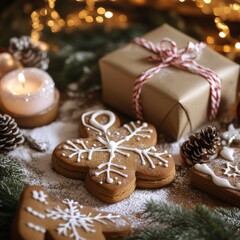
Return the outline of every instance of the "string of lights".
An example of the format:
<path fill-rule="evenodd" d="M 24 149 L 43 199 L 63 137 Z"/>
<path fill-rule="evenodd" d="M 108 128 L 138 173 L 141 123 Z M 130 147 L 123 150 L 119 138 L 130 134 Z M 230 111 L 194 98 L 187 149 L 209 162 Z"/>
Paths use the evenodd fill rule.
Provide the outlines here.
<path fill-rule="evenodd" d="M 55 7 L 56 3 L 56 0 L 45 0 L 45 7 L 35 10 L 31 13 L 32 27 L 31 37 L 36 41 L 41 40 L 41 34 L 43 29 L 49 27 L 52 33 L 58 32 L 62 30 L 70 31 L 75 28 L 83 28 L 95 24 L 102 24 L 112 26 L 126 26 L 128 23 L 128 19 L 127 15 L 112 9 L 108 9 L 101 3 L 105 0 L 73 0 L 80 3 L 80 10 L 75 11 L 68 14 L 64 18 L 60 16 Z M 239 36 L 234 37 L 230 29 L 229 24 L 230 21 L 240 22 L 240 0 L 176 0 L 168 1 L 160 0 L 156 1 L 148 0 L 129 0 L 129 3 L 142 6 L 147 5 L 151 5 L 164 8 L 169 8 L 181 11 L 186 7 L 190 13 L 193 10 L 194 14 L 198 8 L 202 14 L 210 15 L 208 16 L 212 17 L 219 35 L 213 35 L 209 34 L 204 37 L 207 44 L 219 52 L 235 55 L 229 57 L 235 57 L 240 54 L 240 43 Z M 121 0 L 111 0 L 110 2 L 116 2 Z"/>
<path fill-rule="evenodd" d="M 240 43 L 239 36 L 233 37 L 229 26 L 226 22 L 240 22 L 240 0 L 179 0 L 180 3 L 185 4 L 190 4 L 194 3 L 201 11 L 204 14 L 208 15 L 213 16 L 213 20 L 215 24 L 218 31 L 218 37 L 210 35 L 206 36 L 206 43 L 219 52 L 223 52 L 230 55 L 234 55 L 229 57 L 235 58 L 235 57 L 240 54 Z M 219 43 L 221 38 L 224 40 L 224 43 Z"/>
<path fill-rule="evenodd" d="M 41 34 L 45 27 L 49 27 L 52 33 L 58 32 L 62 30 L 70 30 L 74 28 L 83 28 L 89 26 L 89 24 L 100 24 L 104 23 L 109 25 L 126 26 L 128 19 L 126 15 L 117 11 L 109 10 L 101 6 L 96 8 L 95 6 L 96 0 L 85 0 L 87 1 L 76 0 L 76 2 L 85 2 L 85 7 L 79 11 L 77 11 L 70 13 L 64 18 L 62 18 L 55 8 L 56 0 L 46 0 L 46 6 L 37 10 L 35 10 L 31 13 L 32 27 L 31 36 L 35 41 L 39 41 L 41 37 Z"/>

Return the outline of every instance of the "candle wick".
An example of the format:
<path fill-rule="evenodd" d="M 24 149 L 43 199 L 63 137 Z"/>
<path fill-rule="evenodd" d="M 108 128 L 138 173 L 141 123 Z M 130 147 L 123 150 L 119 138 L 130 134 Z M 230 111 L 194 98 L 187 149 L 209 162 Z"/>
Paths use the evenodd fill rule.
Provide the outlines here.
<path fill-rule="evenodd" d="M 25 90 L 25 82 L 22 82 L 22 86 Z"/>

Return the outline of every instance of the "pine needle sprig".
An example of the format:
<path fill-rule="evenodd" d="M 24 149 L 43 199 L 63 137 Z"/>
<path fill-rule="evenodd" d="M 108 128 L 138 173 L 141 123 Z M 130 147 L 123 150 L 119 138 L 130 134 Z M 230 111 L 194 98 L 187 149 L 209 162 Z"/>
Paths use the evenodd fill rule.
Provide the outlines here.
<path fill-rule="evenodd" d="M 202 238 L 205 239 L 213 240 L 226 239 L 237 239 L 233 236 L 235 235 L 235 230 L 231 224 L 226 224 L 226 223 L 219 215 L 215 214 L 215 212 L 211 210 L 207 207 L 203 205 L 197 205 L 192 211 L 193 215 L 194 213 L 194 217 L 193 219 L 195 224 L 192 227 L 197 223 L 199 227 L 198 226 L 199 234 L 204 237 Z M 231 238 L 228 237 L 231 236 Z M 230 211 L 232 210 L 227 210 Z"/>
<path fill-rule="evenodd" d="M 230 225 L 232 226 L 235 231 L 240 231 L 240 212 L 239 208 L 234 208 L 229 211 L 229 209 L 221 208 L 216 208 L 215 210 L 215 214 L 222 218 L 222 219 Z"/>
<path fill-rule="evenodd" d="M 4 157 L 0 157 L 0 176 L 3 177 L 3 176 L 7 177 L 16 176 L 14 177 L 23 180 L 25 177 L 25 171 L 22 167 L 18 160 L 10 156 L 2 156 Z"/>
<path fill-rule="evenodd" d="M 143 217 L 151 222 L 151 227 L 142 230 L 129 237 L 129 240 L 139 239 L 138 240 L 162 239 L 166 240 L 179 239 L 189 240 L 193 239 L 198 240 L 239 240 L 240 236 L 238 231 L 240 230 L 238 220 L 239 222 L 240 210 L 238 209 L 228 209 L 220 208 L 213 210 L 203 205 L 197 205 L 193 208 L 189 209 L 177 204 L 158 203 L 151 201 L 147 202 L 143 213 Z"/>
<path fill-rule="evenodd" d="M 14 215 L 22 192 L 25 184 L 25 180 L 26 176 L 24 169 L 21 165 L 19 160 L 9 156 L 0 156 L 0 239 L 9 239 L 10 228 L 12 221 Z"/>
<path fill-rule="evenodd" d="M 25 181 L 25 172 L 23 168 L 18 160 L 9 156 L 3 156 L 1 157 L 0 158 L 0 211 L 14 211 L 16 208 L 21 194 L 25 184 L 24 179 Z"/>
<path fill-rule="evenodd" d="M 2 179 L 1 177 L 0 188 L 0 212 L 1 210 L 6 211 L 6 210 L 10 211 L 14 211 L 17 207 L 17 206 L 19 199 L 24 187 L 24 184 L 20 181 L 17 179 L 13 179 L 9 177 L 3 177 Z"/>
<path fill-rule="evenodd" d="M 151 218 L 152 222 L 159 221 L 160 218 L 162 220 L 164 224 L 174 223 L 175 226 L 179 226 L 183 225 L 183 221 L 182 221 L 184 218 L 185 223 L 189 221 L 190 223 L 191 221 L 191 214 L 184 208 L 180 206 L 182 205 L 175 205 L 174 208 L 169 208 L 169 205 L 167 204 L 156 204 L 155 202 L 151 201 L 149 201 L 145 206 L 144 212 L 144 216 L 147 218 Z"/>

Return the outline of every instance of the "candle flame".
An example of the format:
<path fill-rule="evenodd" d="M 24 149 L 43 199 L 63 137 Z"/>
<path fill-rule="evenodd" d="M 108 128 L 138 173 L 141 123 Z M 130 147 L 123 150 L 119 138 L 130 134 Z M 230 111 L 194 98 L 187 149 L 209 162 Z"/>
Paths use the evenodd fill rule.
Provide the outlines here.
<path fill-rule="evenodd" d="M 18 80 L 22 85 L 24 89 L 25 87 L 25 77 L 23 73 L 19 73 L 18 76 Z"/>

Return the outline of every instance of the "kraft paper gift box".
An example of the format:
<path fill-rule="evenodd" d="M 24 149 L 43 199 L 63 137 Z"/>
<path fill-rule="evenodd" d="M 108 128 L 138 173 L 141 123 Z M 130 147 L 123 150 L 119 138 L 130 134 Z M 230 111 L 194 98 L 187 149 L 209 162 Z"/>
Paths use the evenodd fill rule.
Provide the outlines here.
<path fill-rule="evenodd" d="M 143 111 L 144 120 L 152 123 L 162 132 L 176 140 L 182 136 L 189 133 L 209 120 L 210 106 L 210 86 L 208 82 L 205 78 L 174 66 L 161 69 L 158 73 L 153 75 L 142 87 L 141 99 Z M 127 45 L 103 57 L 100 61 L 100 67 L 102 80 L 103 96 L 103 100 L 106 104 L 127 115 L 134 118 L 135 116 L 132 105 L 133 91 L 134 82 L 139 74 L 148 69 L 157 65 L 157 63 L 147 61 L 148 56 L 153 55 L 150 51 L 132 42 Z M 231 61 L 208 47 L 205 47 L 196 61 L 199 64 L 212 70 L 218 74 L 221 80 L 221 100 L 219 112 L 226 110 L 235 102 L 236 98 L 237 85 L 239 72 L 239 65 Z M 169 38 L 175 41 L 178 49 L 186 47 L 189 41 L 196 43 L 197 41 L 166 24 L 143 36 L 143 38 L 151 41 L 155 44 L 159 43 L 163 38 Z"/>

